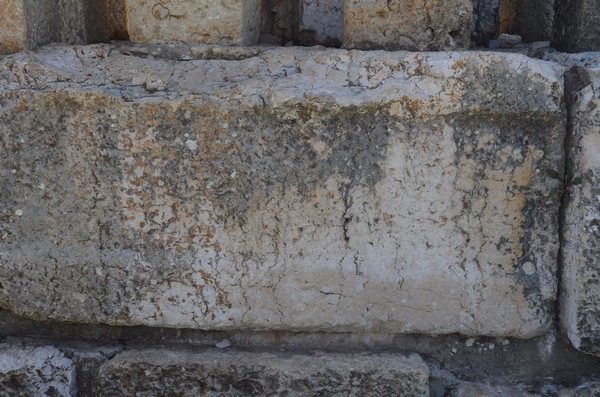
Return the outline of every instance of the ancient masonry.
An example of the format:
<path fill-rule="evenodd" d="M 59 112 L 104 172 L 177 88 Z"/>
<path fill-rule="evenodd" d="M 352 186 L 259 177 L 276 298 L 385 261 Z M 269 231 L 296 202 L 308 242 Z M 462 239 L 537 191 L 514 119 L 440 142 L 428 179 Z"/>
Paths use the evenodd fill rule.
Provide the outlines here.
<path fill-rule="evenodd" d="M 0 396 L 577 396 L 600 396 L 600 0 L 0 0 Z"/>

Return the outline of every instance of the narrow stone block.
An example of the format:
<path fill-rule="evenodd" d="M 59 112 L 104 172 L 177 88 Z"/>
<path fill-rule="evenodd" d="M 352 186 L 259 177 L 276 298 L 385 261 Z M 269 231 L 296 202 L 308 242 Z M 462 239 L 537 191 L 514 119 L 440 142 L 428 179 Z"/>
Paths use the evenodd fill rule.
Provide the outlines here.
<path fill-rule="evenodd" d="M 415 1 L 393 0 L 344 0 L 344 47 L 349 48 L 367 49 L 408 50 L 451 50 L 469 47 L 472 18 L 472 0 L 437 0 L 429 1 L 421 0 Z"/>
<path fill-rule="evenodd" d="M 429 396 L 429 369 L 419 356 L 352 354 L 320 354 L 314 355 L 255 353 L 231 351 L 211 351 L 197 352 L 150 349 L 138 351 L 125 351 L 105 364 L 100 370 L 100 382 L 96 396 L 158 395 L 168 390 L 171 395 L 183 396 L 266 395 L 303 396 L 307 395 L 358 396 Z"/>
<path fill-rule="evenodd" d="M 562 51 L 569 52 L 595 51 L 600 50 L 600 0 L 557 0 L 556 13 L 556 17 L 554 25 L 553 34 L 552 46 Z"/>
<path fill-rule="evenodd" d="M 195 1 L 177 0 L 168 1 L 154 0 L 127 0 L 129 32 L 130 39 L 135 42 L 146 43 L 179 44 L 210 44 L 233 45 L 251 45 L 257 43 L 260 32 L 260 0 L 226 0 L 222 1 L 202 0 Z"/>
<path fill-rule="evenodd" d="M 558 236 L 559 181 L 546 174 L 548 168 L 563 173 L 565 124 L 561 66 L 519 55 L 477 52 L 451 53 L 364 52 L 328 49 L 280 48 L 250 53 L 234 46 L 226 58 L 183 62 L 127 56 L 109 46 L 92 46 L 77 52 L 67 47 L 49 47 L 33 55 L 22 53 L 0 59 L 0 160 L 0 305 L 28 318 L 185 328 L 449 334 L 530 337 L 544 333 L 551 325 L 555 297 Z"/>
<path fill-rule="evenodd" d="M 106 42 L 113 38 L 126 38 L 125 26 L 124 0 L 111 0 L 110 8 L 105 0 L 40 0 L 35 2 L 26 0 L 0 0 L 0 53 L 12 53 L 35 48 L 41 45 L 53 42 L 59 43 L 82 44 L 100 42 Z"/>
<path fill-rule="evenodd" d="M 561 317 L 562 323 L 572 344 L 578 349 L 591 354 L 600 355 L 600 57 L 597 53 L 586 56 L 573 56 L 571 64 L 575 67 L 566 75 L 572 86 L 570 115 L 571 119 L 568 144 L 568 166 L 564 180 L 567 191 L 562 254 L 563 272 L 562 276 Z"/>
<path fill-rule="evenodd" d="M 75 387 L 75 367 L 72 361 L 66 358 L 63 353 L 52 347 L 23 347 L 6 344 L 0 344 L 0 396 L 46 396 L 69 397 L 73 395 Z"/>

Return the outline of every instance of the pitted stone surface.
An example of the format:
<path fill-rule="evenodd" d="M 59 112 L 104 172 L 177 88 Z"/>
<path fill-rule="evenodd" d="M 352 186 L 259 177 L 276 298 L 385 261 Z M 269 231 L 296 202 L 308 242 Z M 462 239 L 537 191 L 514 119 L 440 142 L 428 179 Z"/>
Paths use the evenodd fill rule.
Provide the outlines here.
<path fill-rule="evenodd" d="M 75 367 L 72 361 L 66 358 L 63 353 L 52 347 L 23 347 L 6 344 L 0 344 L 0 396 L 5 397 L 24 396 L 60 396 L 69 397 L 73 395 L 75 384 Z"/>
<path fill-rule="evenodd" d="M 224 0 L 220 1 L 204 0 L 193 1 L 181 0 L 164 1 L 160 0 L 127 0 L 129 36 L 132 41 L 144 43 L 191 44 L 251 45 L 257 43 L 260 32 L 260 0 Z"/>
<path fill-rule="evenodd" d="M 344 0 L 344 47 L 349 48 L 367 49 L 408 50 L 449 50 L 465 48 L 469 48 L 472 20 L 472 0 L 435 0 L 431 1 L 423 0 L 414 1 L 392 0 Z"/>
<path fill-rule="evenodd" d="M 569 165 L 565 179 L 567 198 L 565 213 L 562 258 L 563 265 L 561 307 L 561 320 L 573 345 L 584 352 L 600 355 L 600 108 L 600 53 L 571 55 L 557 54 L 550 57 L 574 68 L 568 74 L 573 86 L 572 98 L 570 134 L 568 144 L 568 153 Z"/>
<path fill-rule="evenodd" d="M 307 395 L 348 396 L 429 396 L 429 369 L 419 356 L 351 354 L 320 354 L 312 355 L 256 353 L 229 351 L 215 351 L 193 352 L 149 349 L 123 352 L 102 366 L 99 374 L 100 382 L 96 395 L 104 396 L 154 395 L 165 390 L 176 396 L 269 395 L 302 396 Z"/>
<path fill-rule="evenodd" d="M 127 56 L 109 46 L 51 47 L 34 54 L 17 54 L 1 59 L 0 144 L 5 155 L 0 159 L 0 305 L 26 317 L 82 322 L 215 329 L 267 329 L 485 335 L 528 337 L 545 332 L 551 322 L 556 283 L 558 199 L 552 193 L 560 184 L 543 171 L 551 167 L 562 173 L 564 134 L 561 67 L 515 54 L 478 53 L 398 53 L 279 48 L 238 60 L 193 60 L 182 62 Z"/>

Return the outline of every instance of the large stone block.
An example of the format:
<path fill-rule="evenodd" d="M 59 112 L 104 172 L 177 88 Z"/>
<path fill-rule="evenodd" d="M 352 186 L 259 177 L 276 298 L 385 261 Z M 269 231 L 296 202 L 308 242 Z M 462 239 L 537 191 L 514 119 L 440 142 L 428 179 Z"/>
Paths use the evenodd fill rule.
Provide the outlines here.
<path fill-rule="evenodd" d="M 103 45 L 83 48 L 48 48 L 33 55 L 19 54 L 1 58 L 0 145 L 0 305 L 29 318 L 209 329 L 274 329 L 298 331 L 363 331 L 408 333 L 533 336 L 547 331 L 553 317 L 558 243 L 558 183 L 543 170 L 563 171 L 565 119 L 562 107 L 562 68 L 515 54 L 478 53 L 405 53 L 279 48 L 237 60 L 193 60 L 181 62 L 125 56 Z"/>
<path fill-rule="evenodd" d="M 573 52 L 593 51 L 600 50 L 600 0 L 556 0 L 556 15 L 554 24 L 552 45 L 562 51 Z"/>
<path fill-rule="evenodd" d="M 132 41 L 144 43 L 184 44 L 252 45 L 257 43 L 260 32 L 260 0 L 225 0 L 221 1 L 203 0 L 192 1 L 180 0 L 163 1 L 159 0 L 127 0 L 129 35 Z"/>
<path fill-rule="evenodd" d="M 392 0 L 344 0 L 344 47 L 349 48 L 369 49 L 408 50 L 449 50 L 469 47 L 472 21 L 472 0 L 436 0 L 430 1 L 422 0 L 414 1 Z"/>
<path fill-rule="evenodd" d="M 4 397 L 23 396 L 61 396 L 68 397 L 72 396 L 75 388 L 75 367 L 72 361 L 65 357 L 63 353 L 52 347 L 23 347 L 6 344 L 0 344 L 0 396 Z"/>
<path fill-rule="evenodd" d="M 226 352 L 209 351 L 195 352 L 149 349 L 138 351 L 126 351 L 104 364 L 99 373 L 100 381 L 96 396 L 160 395 L 167 391 L 174 396 L 271 395 L 302 396 L 307 395 L 348 396 L 429 396 L 429 370 L 420 356 L 349 354 L 322 354 L 312 355 L 255 353 L 230 351 Z"/>
<path fill-rule="evenodd" d="M 565 179 L 567 191 L 567 199 L 564 217 L 562 259 L 563 267 L 561 295 L 561 317 L 562 323 L 573 345 L 584 352 L 600 355 L 600 53 L 563 57 L 557 60 L 573 66 L 569 74 L 571 97 L 568 149 L 568 167 Z"/>

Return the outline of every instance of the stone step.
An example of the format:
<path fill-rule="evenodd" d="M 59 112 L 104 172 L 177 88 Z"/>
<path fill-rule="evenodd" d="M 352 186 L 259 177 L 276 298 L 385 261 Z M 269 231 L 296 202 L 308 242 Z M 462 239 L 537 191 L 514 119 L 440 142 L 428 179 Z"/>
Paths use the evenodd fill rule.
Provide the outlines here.
<path fill-rule="evenodd" d="M 340 354 L 326 353 L 311 355 L 284 353 L 259 353 L 236 351 L 218 351 L 212 350 L 197 352 L 159 349 L 125 351 L 103 365 L 99 372 L 99 384 L 95 395 L 106 396 L 155 395 L 167 389 L 171 395 L 184 396 L 214 396 L 275 395 L 298 396 L 313 395 L 336 396 L 429 396 L 429 369 L 418 355 L 405 356 L 394 354 Z"/>

